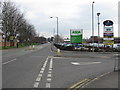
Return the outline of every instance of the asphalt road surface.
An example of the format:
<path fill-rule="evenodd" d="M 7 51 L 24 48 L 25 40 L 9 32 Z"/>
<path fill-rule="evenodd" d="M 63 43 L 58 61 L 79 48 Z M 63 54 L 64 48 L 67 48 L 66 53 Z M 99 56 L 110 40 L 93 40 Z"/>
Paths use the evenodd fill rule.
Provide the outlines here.
<path fill-rule="evenodd" d="M 89 81 L 91 79 L 95 78 L 95 77 L 105 73 L 113 71 L 115 63 L 115 60 L 113 56 L 113 53 L 100 53 L 84 52 L 80 52 L 66 51 L 61 52 L 61 56 L 59 57 L 55 56 L 58 54 L 55 52 L 51 51 L 51 46 L 50 44 L 46 44 L 44 45 L 40 45 L 35 48 L 35 50 L 25 50 L 25 48 L 15 49 L 9 50 L 5 50 L 3 51 L 2 66 L 2 74 L 3 84 L 3 88 L 71 88 L 69 87 L 74 88 L 77 84 L 78 82 L 81 83 Z"/>

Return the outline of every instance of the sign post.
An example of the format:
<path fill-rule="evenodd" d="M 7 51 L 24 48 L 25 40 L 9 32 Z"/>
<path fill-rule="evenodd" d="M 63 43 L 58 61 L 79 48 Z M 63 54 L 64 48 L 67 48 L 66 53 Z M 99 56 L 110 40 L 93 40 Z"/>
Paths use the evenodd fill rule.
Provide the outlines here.
<path fill-rule="evenodd" d="M 111 20 L 107 20 L 103 22 L 104 26 L 103 37 L 103 41 L 104 45 L 111 45 L 113 48 L 114 42 L 114 36 L 113 23 Z"/>
<path fill-rule="evenodd" d="M 70 32 L 71 43 L 74 44 L 82 44 L 83 40 L 82 42 L 83 33 L 83 30 L 81 29 L 82 30 L 78 29 L 71 29 Z"/>

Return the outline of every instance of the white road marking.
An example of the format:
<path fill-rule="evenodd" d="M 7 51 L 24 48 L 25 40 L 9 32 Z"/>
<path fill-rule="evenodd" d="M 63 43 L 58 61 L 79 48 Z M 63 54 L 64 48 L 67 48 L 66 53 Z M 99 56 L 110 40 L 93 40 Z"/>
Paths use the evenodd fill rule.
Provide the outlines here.
<path fill-rule="evenodd" d="M 42 77 L 42 74 L 37 75 L 40 77 Z"/>
<path fill-rule="evenodd" d="M 45 66 L 47 65 L 43 65 L 43 68 L 47 67 Z"/>
<path fill-rule="evenodd" d="M 50 88 L 50 83 L 46 83 L 46 88 Z"/>
<path fill-rule="evenodd" d="M 48 75 L 47 77 L 51 77 L 53 75 L 49 74 Z"/>
<path fill-rule="evenodd" d="M 101 77 L 106 75 L 110 73 L 111 72 L 106 72 L 108 73 L 105 73 L 97 77 L 97 78 L 101 78 Z"/>
<path fill-rule="evenodd" d="M 41 74 L 45 71 L 40 71 L 40 75 Z"/>
<path fill-rule="evenodd" d="M 17 60 L 18 59 L 15 59 L 2 63 L 4 65 Z"/>
<path fill-rule="evenodd" d="M 49 58 L 48 56 L 46 60 L 43 65 L 43 66 L 40 71 L 40 73 L 39 73 L 37 78 L 36 79 L 35 83 L 34 84 L 34 88 L 38 88 L 40 82 L 42 77 L 47 64 Z M 53 58 L 50 59 L 49 69 L 48 73 L 47 78 L 46 88 L 50 88 L 51 87 L 51 83 L 50 83 L 52 79 L 51 80 L 52 74 L 51 76 L 53 64 Z"/>
<path fill-rule="evenodd" d="M 77 62 L 71 62 L 71 64 L 77 65 L 81 65 Z"/>
<path fill-rule="evenodd" d="M 41 79 L 41 77 L 37 77 L 36 81 L 39 82 Z"/>
<path fill-rule="evenodd" d="M 45 63 L 44 63 L 42 68 L 41 69 L 40 73 L 38 75 L 38 77 L 37 77 L 33 87 L 36 88 L 38 88 L 40 82 L 43 75 L 41 74 L 43 74 L 47 64 L 49 57 L 47 57 Z"/>
<path fill-rule="evenodd" d="M 120 54 L 113 54 L 113 56 L 119 56 Z"/>
<path fill-rule="evenodd" d="M 50 83 L 52 80 L 52 74 L 53 62 L 53 58 L 51 56 L 49 67 L 48 76 L 47 74 L 47 79 L 46 88 L 50 88 L 51 87 L 50 84 L 52 83 Z"/>
<path fill-rule="evenodd" d="M 34 84 L 34 88 L 38 88 L 39 84 L 39 82 L 35 82 Z"/>
<path fill-rule="evenodd" d="M 46 69 L 44 68 L 40 69 L 43 71 Z"/>
<path fill-rule="evenodd" d="M 42 46 L 37 49 L 42 49 L 43 47 Z"/>
<path fill-rule="evenodd" d="M 51 71 L 47 72 L 50 74 L 53 72 Z"/>
<path fill-rule="evenodd" d="M 47 80 L 49 83 L 52 79 L 51 78 L 47 78 Z"/>
<path fill-rule="evenodd" d="M 46 62 L 43 64 L 46 65 L 48 63 Z"/>
<path fill-rule="evenodd" d="M 101 77 L 105 75 L 100 75 L 100 77 Z"/>
<path fill-rule="evenodd" d="M 51 67 L 50 69 L 49 67 L 49 71 L 52 71 Z"/>
<path fill-rule="evenodd" d="M 98 64 L 102 62 L 71 62 L 71 64 L 76 65 L 85 65 L 94 64 Z"/>
<path fill-rule="evenodd" d="M 53 69 L 52 68 L 53 59 L 51 58 L 49 69 Z"/>

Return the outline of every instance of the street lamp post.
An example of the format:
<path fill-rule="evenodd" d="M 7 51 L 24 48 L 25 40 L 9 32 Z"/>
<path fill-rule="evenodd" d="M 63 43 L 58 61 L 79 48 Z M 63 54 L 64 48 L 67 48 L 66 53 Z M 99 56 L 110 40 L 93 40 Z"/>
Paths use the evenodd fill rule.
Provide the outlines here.
<path fill-rule="evenodd" d="M 99 19 L 100 13 L 97 13 L 98 19 L 98 49 L 99 51 L 99 47 L 100 39 L 100 30 L 99 26 L 100 24 Z"/>
<path fill-rule="evenodd" d="M 53 41 L 54 43 L 55 35 L 55 28 L 53 28 Z"/>
<path fill-rule="evenodd" d="M 52 18 L 56 18 L 57 20 L 57 45 L 58 43 L 58 17 L 49 17 Z"/>
<path fill-rule="evenodd" d="M 94 52 L 94 4 L 95 2 L 93 0 L 92 5 L 92 44 L 93 42 L 92 52 Z"/>

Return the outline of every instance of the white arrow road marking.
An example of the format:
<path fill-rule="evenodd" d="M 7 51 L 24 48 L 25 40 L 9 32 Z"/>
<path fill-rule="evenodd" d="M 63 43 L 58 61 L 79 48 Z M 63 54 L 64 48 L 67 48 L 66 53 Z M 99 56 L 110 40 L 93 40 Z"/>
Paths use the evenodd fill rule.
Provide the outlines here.
<path fill-rule="evenodd" d="M 80 63 L 76 62 L 71 62 L 71 64 L 78 65 L 80 65 Z"/>
<path fill-rule="evenodd" d="M 71 62 L 71 64 L 76 65 L 85 65 L 94 64 L 98 64 L 102 62 Z"/>

